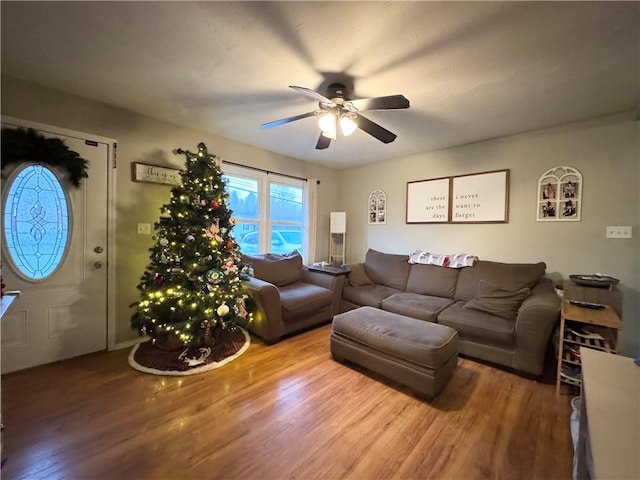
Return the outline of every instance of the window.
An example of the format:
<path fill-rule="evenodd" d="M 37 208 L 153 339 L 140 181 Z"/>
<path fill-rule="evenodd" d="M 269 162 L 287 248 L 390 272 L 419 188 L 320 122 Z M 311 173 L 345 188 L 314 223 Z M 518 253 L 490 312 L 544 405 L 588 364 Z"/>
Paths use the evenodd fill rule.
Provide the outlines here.
<path fill-rule="evenodd" d="M 243 253 L 252 254 L 269 252 L 282 254 L 297 250 L 305 257 L 308 232 L 306 222 L 305 181 L 277 176 L 223 164 L 224 177 L 229 195 L 229 206 L 238 222 L 234 229 L 233 234 Z"/>
<path fill-rule="evenodd" d="M 42 165 L 28 165 L 19 170 L 7 183 L 7 193 L 3 210 L 3 228 L 4 240 L 11 262 L 19 274 L 29 280 L 42 281 L 54 273 L 62 262 L 70 241 L 69 203 L 58 178 L 53 171 Z"/>

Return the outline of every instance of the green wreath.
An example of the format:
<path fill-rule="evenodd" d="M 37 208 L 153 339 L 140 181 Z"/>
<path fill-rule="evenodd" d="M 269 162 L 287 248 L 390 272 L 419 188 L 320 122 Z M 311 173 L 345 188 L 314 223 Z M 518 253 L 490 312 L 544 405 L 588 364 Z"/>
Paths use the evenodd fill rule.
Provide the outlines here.
<path fill-rule="evenodd" d="M 81 157 L 77 152 L 70 150 L 60 138 L 46 138 L 34 129 L 10 128 L 3 128 L 1 132 L 1 144 L 2 171 L 8 165 L 34 162 L 64 169 L 68 175 L 68 179 L 75 188 L 80 188 L 81 180 L 88 177 L 88 169 L 89 161 Z"/>

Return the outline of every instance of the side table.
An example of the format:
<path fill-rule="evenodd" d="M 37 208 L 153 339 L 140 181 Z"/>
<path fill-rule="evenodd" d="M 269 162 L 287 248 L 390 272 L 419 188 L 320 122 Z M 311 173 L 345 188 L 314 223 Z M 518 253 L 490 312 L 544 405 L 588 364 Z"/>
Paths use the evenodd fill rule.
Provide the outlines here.
<path fill-rule="evenodd" d="M 313 265 L 313 264 L 306 267 L 310 271 L 329 274 L 334 276 L 345 275 L 349 273 L 349 270 L 344 268 L 339 267 L 335 267 L 328 265 Z"/>
<path fill-rule="evenodd" d="M 584 347 L 617 354 L 622 344 L 621 338 L 622 332 L 622 322 L 612 307 L 607 305 L 598 310 L 586 308 L 571 304 L 569 300 L 563 300 L 561 315 L 556 382 L 556 393 L 559 395 L 562 383 L 581 387 L 581 364 L 580 347 Z M 592 329 L 596 335 L 591 335 L 582 330 L 588 326 L 596 326 Z M 577 375 L 566 375 L 565 370 L 574 370 Z"/>

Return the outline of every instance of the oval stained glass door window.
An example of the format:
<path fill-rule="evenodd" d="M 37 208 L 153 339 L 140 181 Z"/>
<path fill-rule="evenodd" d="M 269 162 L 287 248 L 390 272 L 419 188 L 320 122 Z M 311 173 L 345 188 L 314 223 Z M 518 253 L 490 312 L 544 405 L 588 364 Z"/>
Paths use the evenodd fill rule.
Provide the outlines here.
<path fill-rule="evenodd" d="M 62 263 L 70 240 L 70 228 L 69 203 L 59 179 L 53 171 L 42 165 L 29 165 L 19 170 L 7 184 L 3 218 L 3 229 L 5 245 L 8 251 L 11 262 L 22 276 L 30 280 L 41 281 L 53 274 Z"/>

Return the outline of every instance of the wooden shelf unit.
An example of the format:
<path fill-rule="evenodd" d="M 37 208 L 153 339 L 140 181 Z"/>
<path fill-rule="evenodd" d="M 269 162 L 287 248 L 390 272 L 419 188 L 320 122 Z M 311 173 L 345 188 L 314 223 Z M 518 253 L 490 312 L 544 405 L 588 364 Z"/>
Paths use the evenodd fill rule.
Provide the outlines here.
<path fill-rule="evenodd" d="M 610 353 L 617 354 L 622 344 L 622 322 L 612 307 L 608 305 L 598 310 L 581 307 L 571 304 L 569 300 L 565 299 L 562 306 L 557 366 L 556 393 L 559 394 L 562 384 L 581 386 L 581 380 L 563 375 L 563 366 L 581 370 L 580 354 L 572 355 L 568 349 L 572 346 L 579 351 L 583 347 Z M 603 339 L 583 338 L 575 333 L 586 326 L 592 326 Z"/>

